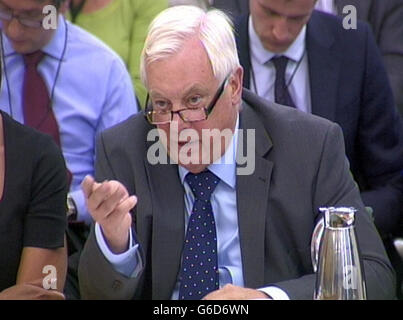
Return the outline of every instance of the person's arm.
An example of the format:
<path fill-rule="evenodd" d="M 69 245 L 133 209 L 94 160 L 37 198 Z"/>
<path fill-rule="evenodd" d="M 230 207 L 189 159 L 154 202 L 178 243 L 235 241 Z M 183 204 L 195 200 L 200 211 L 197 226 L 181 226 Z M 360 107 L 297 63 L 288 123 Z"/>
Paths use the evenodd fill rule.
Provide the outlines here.
<path fill-rule="evenodd" d="M 57 249 L 46 249 L 29 247 L 25 247 L 22 252 L 21 259 L 18 271 L 16 284 L 0 293 L 0 300 L 14 299 L 23 300 L 43 299 L 48 300 L 55 300 L 64 299 L 63 290 L 66 277 L 67 267 L 67 253 L 65 247 Z"/>
<path fill-rule="evenodd" d="M 15 285 L 4 290 L 0 294 L 0 300 L 64 300 L 65 298 L 63 294 L 58 291 L 45 289 L 35 284 L 34 285 L 27 283 L 23 283 L 21 284 Z"/>
<path fill-rule="evenodd" d="M 49 288 L 63 293 L 67 270 L 67 251 L 66 246 L 58 249 L 48 249 L 29 247 L 25 247 L 22 252 L 16 283 L 19 284 L 25 283 L 32 284 L 37 284 L 41 287 Z"/>
<path fill-rule="evenodd" d="M 141 107 L 144 108 L 144 105 L 146 97 L 146 90 L 140 79 L 140 59 L 147 33 L 149 25 L 156 15 L 168 7 L 168 0 L 154 0 L 152 1 L 142 0 L 131 1 L 131 5 L 133 10 L 131 39 L 130 40 L 130 50 L 128 67 L 138 100 L 139 99 Z"/>
<path fill-rule="evenodd" d="M 115 270 L 123 275 L 127 277 L 137 277 L 139 273 L 142 269 L 142 261 L 141 256 L 139 250 L 139 245 L 133 236 L 134 230 L 129 229 L 129 241 L 128 248 L 124 253 L 116 254 L 111 251 L 101 229 L 101 227 L 97 222 L 95 225 L 95 236 L 98 246 L 105 257 L 112 265 Z"/>
<path fill-rule="evenodd" d="M 116 181 L 106 181 L 116 179 L 114 172 L 105 151 L 102 133 L 97 141 L 96 179 L 105 183 L 97 183 L 93 178 L 88 177 L 84 180 L 83 187 L 89 212 L 102 230 L 102 238 L 111 254 L 117 255 L 126 252 L 130 243 L 130 227 L 133 231 L 130 210 L 136 205 L 136 197 L 130 196 L 124 186 Z M 81 296 L 84 299 L 132 299 L 143 269 L 141 249 L 131 250 L 138 258 L 133 261 L 130 257 L 128 261 L 137 262 L 137 266 L 133 265 L 134 270 L 132 276 L 122 274 L 111 259 L 107 258 L 100 245 L 95 225 L 93 225 L 81 255 L 78 272 Z M 117 289 L 116 284 L 119 284 Z"/>
<path fill-rule="evenodd" d="M 24 218 L 23 246 L 15 285 L 1 292 L 0 299 L 62 299 L 67 269 L 67 252 L 65 239 L 66 215 L 67 173 L 63 158 L 60 150 L 48 136 L 42 136 L 36 139 L 39 148 L 33 166 L 32 178 L 27 175 L 27 179 L 32 179 L 31 188 L 32 200 L 27 206 L 27 212 Z"/>

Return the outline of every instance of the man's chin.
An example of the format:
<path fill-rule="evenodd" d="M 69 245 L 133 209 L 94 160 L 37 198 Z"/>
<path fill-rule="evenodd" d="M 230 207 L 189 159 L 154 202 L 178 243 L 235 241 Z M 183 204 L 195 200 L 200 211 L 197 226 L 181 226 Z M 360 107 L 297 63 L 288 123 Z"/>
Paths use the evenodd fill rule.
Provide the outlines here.
<path fill-rule="evenodd" d="M 178 151 L 173 154 L 170 152 L 168 153 L 170 158 L 172 162 L 177 164 L 185 168 L 189 171 L 193 173 L 198 173 L 204 170 L 211 162 L 210 156 L 206 159 L 200 156 L 201 151 L 193 154 L 190 149 L 181 147 L 180 146 Z"/>
<path fill-rule="evenodd" d="M 19 42 L 15 41 L 12 41 L 11 43 L 14 50 L 16 52 L 19 54 L 23 55 L 32 53 L 36 51 L 30 45 L 23 41 Z"/>
<path fill-rule="evenodd" d="M 266 49 L 276 54 L 280 54 L 284 52 L 289 48 L 292 43 L 282 43 L 266 42 L 264 46 L 265 48 Z"/>
<path fill-rule="evenodd" d="M 208 166 L 208 164 L 185 164 L 179 163 L 179 165 L 183 167 L 193 174 L 197 174 L 205 170 Z"/>

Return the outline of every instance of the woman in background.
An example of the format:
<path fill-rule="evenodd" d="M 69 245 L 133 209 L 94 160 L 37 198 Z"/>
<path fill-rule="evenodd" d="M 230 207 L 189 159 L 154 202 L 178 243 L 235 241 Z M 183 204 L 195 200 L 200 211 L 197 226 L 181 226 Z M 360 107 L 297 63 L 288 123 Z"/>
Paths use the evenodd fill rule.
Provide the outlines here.
<path fill-rule="evenodd" d="M 136 95 L 143 107 L 145 102 L 146 95 L 146 91 L 141 83 L 139 71 L 140 57 L 146 37 L 149 24 L 158 13 L 168 7 L 168 0 L 108 0 L 70 0 L 69 11 L 66 17 L 74 23 L 85 29 L 99 38 L 119 54 L 125 63 L 131 75 Z"/>
<path fill-rule="evenodd" d="M 67 177 L 65 164 L 61 152 L 51 137 L 18 123 L 4 113 L 0 111 L 0 246 L 1 250 L 0 259 L 0 299 L 64 299 L 62 292 L 66 276 L 67 262 L 67 253 L 64 243 L 64 237 L 66 225 L 66 211 Z"/>

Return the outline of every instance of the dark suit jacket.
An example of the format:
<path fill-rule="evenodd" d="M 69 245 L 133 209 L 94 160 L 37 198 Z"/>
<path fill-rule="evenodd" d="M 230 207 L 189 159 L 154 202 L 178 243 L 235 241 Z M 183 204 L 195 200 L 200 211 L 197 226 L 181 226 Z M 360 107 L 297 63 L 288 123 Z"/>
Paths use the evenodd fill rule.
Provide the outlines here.
<path fill-rule="evenodd" d="M 243 109 L 240 115 L 241 129 L 255 129 L 255 172 L 250 175 L 237 175 L 237 198 L 240 241 L 245 287 L 256 288 L 273 284 L 285 290 L 294 299 L 312 299 L 315 281 L 310 258 L 310 244 L 312 232 L 318 217 L 318 206 L 353 206 L 359 209 L 356 219 L 356 229 L 364 263 L 369 298 L 390 298 L 394 293 L 393 273 L 375 228 L 364 208 L 355 184 L 350 175 L 344 153 L 342 133 L 337 125 L 326 120 L 286 107 L 270 104 L 245 90 Z M 99 250 L 92 230 L 81 257 L 79 271 L 81 295 L 85 298 L 120 299 L 141 298 L 170 299 L 179 272 L 185 229 L 184 190 L 179 178 L 177 165 L 169 164 L 151 165 L 147 159 L 147 151 L 152 142 L 146 142 L 147 133 L 152 128 L 140 114 L 103 133 L 98 141 L 96 169 L 98 179 L 116 179 L 126 186 L 130 194 L 136 194 L 139 200 L 133 214 L 133 226 L 141 247 L 145 269 L 139 277 L 129 279 L 114 271 Z M 246 148 L 246 133 L 242 137 Z"/>
<path fill-rule="evenodd" d="M 358 19 L 368 22 L 372 29 L 377 43 L 382 55 L 383 59 L 389 78 L 395 98 L 396 103 L 401 115 L 403 116 L 403 0 L 335 0 L 339 15 L 342 15 L 342 10 L 345 5 L 354 5 L 357 9 Z"/>
<path fill-rule="evenodd" d="M 361 189 L 364 203 L 374 209 L 375 222 L 381 232 L 386 234 L 396 229 L 400 216 L 403 194 L 396 185 L 402 184 L 400 174 L 403 168 L 403 124 L 395 108 L 386 72 L 382 64 L 379 53 L 369 28 L 366 24 L 360 23 L 357 30 L 346 30 L 342 27 L 340 18 L 315 11 L 307 26 L 307 37 L 306 41 L 308 58 L 312 106 L 312 113 L 336 122 L 342 127 L 346 146 L 346 153 L 351 165 L 351 170 Z M 250 88 L 250 61 L 248 27 L 248 16 L 241 16 L 236 23 L 237 45 L 241 64 L 244 68 L 244 86 Z"/>
<path fill-rule="evenodd" d="M 345 6 L 352 5 L 356 6 L 358 19 L 368 22 L 372 29 L 378 46 L 381 52 L 395 98 L 396 104 L 401 115 L 403 116 L 403 25 L 403 0 L 334 0 L 340 17 L 343 15 L 342 11 Z M 231 13 L 231 16 L 235 18 L 245 14 L 249 14 L 249 0 L 216 0 L 214 6 Z"/>
<path fill-rule="evenodd" d="M 213 2 L 213 6 L 218 9 L 222 10 L 228 14 L 232 19 L 234 19 L 243 14 L 249 13 L 249 1 L 247 0 L 214 0 Z"/>

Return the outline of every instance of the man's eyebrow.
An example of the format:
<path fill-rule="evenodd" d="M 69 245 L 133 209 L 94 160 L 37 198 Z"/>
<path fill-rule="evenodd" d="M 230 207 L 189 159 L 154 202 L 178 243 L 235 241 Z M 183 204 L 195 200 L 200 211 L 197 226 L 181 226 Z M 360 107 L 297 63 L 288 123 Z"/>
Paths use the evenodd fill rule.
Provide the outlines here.
<path fill-rule="evenodd" d="M 27 16 L 38 16 L 44 13 L 43 12 L 43 11 L 39 9 L 35 9 L 37 10 L 24 10 L 26 11 L 22 10 L 21 13 L 22 15 Z"/>
<path fill-rule="evenodd" d="M 30 16 L 38 16 L 41 14 L 43 14 L 43 9 L 28 9 L 24 10 L 17 10 L 19 15 Z M 0 2 L 0 6 L 1 6 L 6 10 L 12 11 L 13 10 L 1 1 Z"/>

